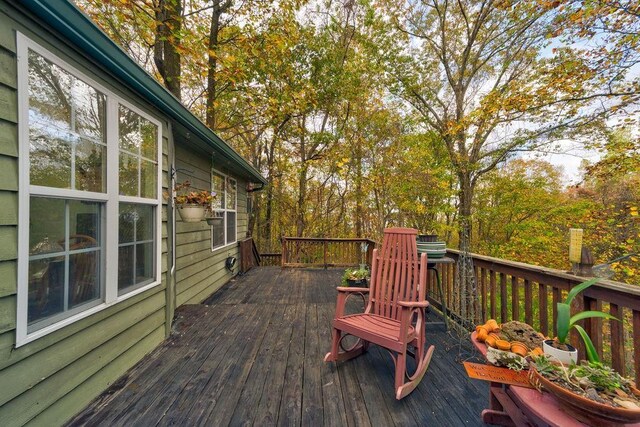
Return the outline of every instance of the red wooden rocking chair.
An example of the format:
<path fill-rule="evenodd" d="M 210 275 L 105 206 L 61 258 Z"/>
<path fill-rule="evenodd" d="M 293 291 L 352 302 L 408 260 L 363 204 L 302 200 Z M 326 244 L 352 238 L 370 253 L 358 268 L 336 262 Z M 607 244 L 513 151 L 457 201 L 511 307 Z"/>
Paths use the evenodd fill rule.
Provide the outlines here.
<path fill-rule="evenodd" d="M 415 389 L 426 372 L 434 350 L 433 344 L 425 352 L 425 310 L 429 304 L 426 300 L 427 257 L 425 253 L 418 259 L 416 240 L 417 230 L 404 228 L 391 228 L 385 230 L 381 252 L 374 250 L 373 257 L 370 288 L 338 287 L 338 295 L 333 330 L 331 351 L 324 358 L 325 362 L 349 360 L 365 352 L 371 342 L 387 349 L 392 356 L 395 366 L 395 383 L 396 399 L 402 399 Z M 365 313 L 344 315 L 346 301 L 351 294 L 370 294 Z M 346 349 L 341 340 L 349 334 L 360 339 L 352 346 Z M 407 355 L 413 356 L 417 364 L 414 372 L 411 376 L 407 370 Z M 413 352 L 408 348 L 413 346 Z"/>

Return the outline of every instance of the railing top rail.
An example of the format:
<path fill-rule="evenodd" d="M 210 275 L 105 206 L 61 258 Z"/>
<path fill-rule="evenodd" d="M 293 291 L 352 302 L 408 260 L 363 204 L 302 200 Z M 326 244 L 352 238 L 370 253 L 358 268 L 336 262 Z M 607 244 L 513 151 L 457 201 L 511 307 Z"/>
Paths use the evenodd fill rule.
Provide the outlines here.
<path fill-rule="evenodd" d="M 297 241 L 315 241 L 322 242 L 326 241 L 333 242 L 364 242 L 375 243 L 375 241 L 371 239 L 365 238 L 328 238 L 306 237 L 283 237 L 282 239 L 286 240 Z"/>
<path fill-rule="evenodd" d="M 546 267 L 539 266 L 482 255 L 470 253 L 475 261 L 481 261 L 485 264 L 491 264 L 496 266 L 496 271 L 500 267 L 506 267 L 533 273 L 538 275 L 547 276 L 551 278 L 561 279 L 571 283 L 581 283 L 588 278 L 574 275 L 565 271 Z M 586 293 L 589 294 L 591 290 L 597 287 L 603 288 L 608 290 L 635 296 L 640 297 L 640 286 L 633 285 L 601 278 L 592 288 L 588 289 Z M 459 255 L 461 251 L 453 249 L 447 248 L 447 251 L 452 254 Z M 483 264 L 478 266 L 484 267 Z"/>

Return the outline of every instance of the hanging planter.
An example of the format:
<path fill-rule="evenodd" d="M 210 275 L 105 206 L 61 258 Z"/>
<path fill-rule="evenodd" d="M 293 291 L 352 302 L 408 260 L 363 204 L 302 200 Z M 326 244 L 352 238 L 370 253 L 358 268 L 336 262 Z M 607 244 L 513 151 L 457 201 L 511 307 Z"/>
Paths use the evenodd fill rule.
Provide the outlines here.
<path fill-rule="evenodd" d="M 205 211 L 205 206 L 197 204 L 185 204 L 178 206 L 178 211 L 181 218 L 183 222 L 199 222 L 204 219 Z"/>
<path fill-rule="evenodd" d="M 208 224 L 209 225 L 213 226 L 214 225 L 218 225 L 222 224 L 224 218 L 222 217 L 207 217 L 206 220 Z"/>
<path fill-rule="evenodd" d="M 191 189 L 189 180 L 177 185 L 174 189 L 174 203 L 183 222 L 201 222 L 205 217 L 206 210 L 211 210 L 212 203 L 216 197 L 216 193 L 205 190 L 195 190 Z"/>

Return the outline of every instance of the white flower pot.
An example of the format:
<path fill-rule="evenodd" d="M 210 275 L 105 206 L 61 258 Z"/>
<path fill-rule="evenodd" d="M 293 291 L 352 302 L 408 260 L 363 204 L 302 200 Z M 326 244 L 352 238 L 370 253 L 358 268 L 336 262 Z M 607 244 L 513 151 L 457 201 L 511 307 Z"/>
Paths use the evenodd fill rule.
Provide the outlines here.
<path fill-rule="evenodd" d="M 201 205 L 197 204 L 185 204 L 178 207 L 178 211 L 184 223 L 185 222 L 198 222 L 204 220 L 205 211 L 205 207 Z"/>
<path fill-rule="evenodd" d="M 574 365 L 578 360 L 578 354 L 577 349 L 572 346 L 567 344 L 570 350 L 571 351 L 566 351 L 558 349 L 552 346 L 553 340 L 544 340 L 543 343 L 543 350 L 545 354 L 551 357 L 552 361 L 555 360 L 567 365 L 571 364 L 573 361 Z"/>

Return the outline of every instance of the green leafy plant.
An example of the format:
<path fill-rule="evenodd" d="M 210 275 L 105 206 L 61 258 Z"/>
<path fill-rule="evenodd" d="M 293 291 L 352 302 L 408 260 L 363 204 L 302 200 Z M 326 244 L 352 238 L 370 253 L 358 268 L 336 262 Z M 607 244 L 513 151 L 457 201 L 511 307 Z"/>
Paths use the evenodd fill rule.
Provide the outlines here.
<path fill-rule="evenodd" d="M 566 344 L 567 337 L 571 328 L 575 328 L 578 332 L 585 344 L 587 358 L 589 362 L 596 363 L 600 362 L 596 349 L 586 331 L 577 322 L 584 319 L 597 317 L 605 319 L 618 320 L 617 318 L 609 314 L 598 311 L 584 311 L 571 316 L 570 313 L 570 305 L 572 301 L 578 294 L 594 284 L 598 282 L 599 278 L 593 278 L 576 286 L 570 290 L 564 303 L 557 303 L 557 336 L 556 341 L 560 344 Z"/>
<path fill-rule="evenodd" d="M 348 280 L 352 280 L 357 281 L 369 278 L 369 270 L 365 268 L 359 268 L 357 269 L 346 269 L 343 275 L 341 285 L 344 286 L 348 286 Z"/>
<path fill-rule="evenodd" d="M 632 380 L 624 377 L 610 367 L 598 362 L 583 361 L 579 364 L 564 365 L 555 363 L 549 356 L 542 355 L 532 358 L 533 364 L 540 375 L 566 389 L 597 401 L 615 406 L 622 406 L 628 409 L 640 409 L 639 401 L 633 390 L 634 384 Z M 597 395 L 598 399 L 593 399 L 594 391 Z M 534 384 L 539 389 L 539 384 Z"/>

